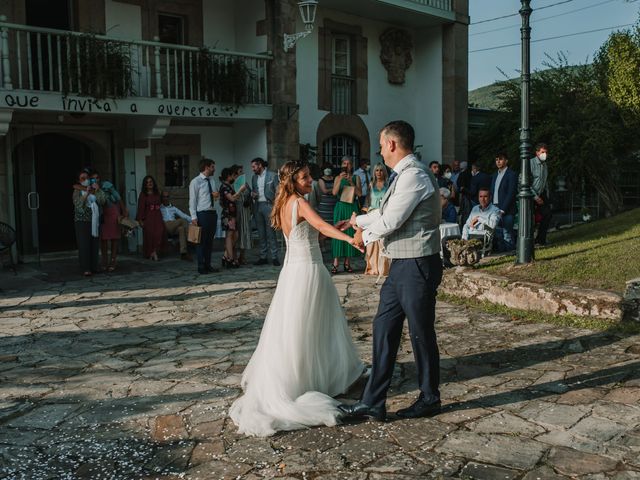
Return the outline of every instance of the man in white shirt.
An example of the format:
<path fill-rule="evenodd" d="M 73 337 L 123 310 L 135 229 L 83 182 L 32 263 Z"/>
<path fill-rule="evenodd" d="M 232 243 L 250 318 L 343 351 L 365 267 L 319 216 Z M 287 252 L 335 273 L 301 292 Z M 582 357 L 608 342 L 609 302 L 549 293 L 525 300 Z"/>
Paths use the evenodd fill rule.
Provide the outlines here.
<path fill-rule="evenodd" d="M 217 213 L 214 207 L 214 202 L 219 196 L 215 182 L 212 177 L 215 170 L 215 162 L 210 159 L 203 158 L 200 163 L 200 174 L 191 180 L 189 187 L 189 207 L 191 218 L 191 223 L 201 227 L 201 238 L 200 242 L 197 246 L 197 251 L 198 273 L 203 274 L 219 271 L 211 266 L 211 251 L 213 239 L 217 228 Z"/>
<path fill-rule="evenodd" d="M 473 207 L 467 220 L 463 227 L 462 235 L 462 239 L 468 240 L 471 235 L 483 235 L 487 227 L 494 231 L 500 220 L 502 213 L 498 207 L 490 201 L 491 197 L 489 189 L 484 187 L 480 189 L 478 194 L 479 204 Z"/>
<path fill-rule="evenodd" d="M 361 190 L 361 195 L 359 198 L 359 202 L 360 208 L 366 207 L 365 206 L 371 180 L 369 172 L 370 170 L 370 161 L 364 158 L 359 161 L 359 168 L 353 173 L 360 178 Z"/>
<path fill-rule="evenodd" d="M 170 203 L 170 193 L 164 190 L 161 194 L 162 203 L 160 208 L 166 230 L 168 235 L 178 235 L 180 246 L 181 259 L 187 261 L 191 261 L 192 259 L 187 250 L 187 233 L 188 225 L 191 221 L 191 217 L 182 212 L 182 211 Z"/>
<path fill-rule="evenodd" d="M 254 264 L 259 265 L 265 265 L 269 262 L 267 258 L 269 251 L 271 255 L 271 263 L 275 266 L 279 266 L 278 253 L 278 247 L 275 230 L 271 227 L 271 212 L 279 182 L 277 173 L 267 170 L 267 162 L 263 159 L 258 157 L 251 161 L 251 167 L 254 174 L 252 178 L 252 196 L 256 204 L 254 215 L 258 229 L 260 245 L 260 255 L 259 260 Z"/>
<path fill-rule="evenodd" d="M 378 312 L 373 321 L 373 352 L 372 371 L 360 401 L 352 405 L 340 405 L 339 409 L 348 417 L 367 417 L 382 421 L 386 418 L 386 395 L 391 383 L 405 317 L 407 318 L 418 375 L 419 397 L 410 407 L 398 410 L 395 414 L 402 418 L 428 417 L 438 414 L 441 408 L 439 386 L 439 354 L 435 330 L 435 310 L 437 289 L 442 277 L 442 262 L 440 256 L 440 231 L 441 209 L 439 192 L 435 175 L 413 155 L 415 134 L 411 125 L 403 121 L 395 121 L 385 125 L 380 134 L 380 152 L 386 165 L 394 170 L 389 179 L 389 187 L 378 209 L 367 214 L 352 217 L 351 223 L 356 229 L 355 238 L 362 246 L 381 239 L 383 251 L 392 259 L 389 275 L 381 288 Z"/>

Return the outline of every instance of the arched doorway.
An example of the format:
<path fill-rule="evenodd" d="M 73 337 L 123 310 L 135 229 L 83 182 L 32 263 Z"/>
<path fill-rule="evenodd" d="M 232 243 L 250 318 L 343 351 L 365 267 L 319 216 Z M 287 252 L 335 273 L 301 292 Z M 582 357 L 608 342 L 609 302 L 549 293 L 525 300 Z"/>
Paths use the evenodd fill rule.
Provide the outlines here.
<path fill-rule="evenodd" d="M 14 164 L 16 218 L 18 230 L 18 250 L 23 257 L 48 252 L 71 250 L 76 248 L 73 219 L 72 186 L 77 177 L 77 172 L 83 167 L 92 163 L 92 151 L 86 144 L 72 137 L 55 133 L 47 133 L 29 137 L 16 146 L 13 152 Z"/>
<path fill-rule="evenodd" d="M 338 166 L 342 157 L 346 155 L 353 157 L 356 168 L 359 160 L 363 158 L 369 158 L 370 148 L 371 148 L 368 130 L 361 118 L 357 115 L 339 115 L 328 113 L 320 122 L 317 129 L 317 145 L 322 148 L 321 152 L 322 156 L 322 162 L 328 162 L 335 166 Z"/>
<path fill-rule="evenodd" d="M 335 167 L 339 166 L 342 158 L 345 156 L 350 156 L 353 160 L 356 167 L 360 158 L 360 142 L 355 138 L 348 135 L 335 135 L 325 140 L 323 147 L 323 160 Z"/>

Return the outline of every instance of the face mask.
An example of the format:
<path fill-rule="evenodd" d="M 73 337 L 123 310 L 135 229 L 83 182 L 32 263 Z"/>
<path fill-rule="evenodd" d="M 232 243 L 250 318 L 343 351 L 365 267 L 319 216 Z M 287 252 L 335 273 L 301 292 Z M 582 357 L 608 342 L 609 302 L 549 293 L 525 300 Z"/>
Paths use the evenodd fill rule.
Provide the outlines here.
<path fill-rule="evenodd" d="M 540 154 L 539 153 L 538 157 L 542 162 L 546 161 L 547 157 L 547 153 L 544 152 Z"/>
<path fill-rule="evenodd" d="M 330 169 L 325 169 L 323 172 L 325 176 L 330 176 L 332 174 L 332 170 Z"/>
<path fill-rule="evenodd" d="M 444 176 L 446 179 L 450 179 L 452 175 L 451 172 L 446 172 L 445 171 Z"/>
<path fill-rule="evenodd" d="M 88 179 L 83 181 L 82 180 L 81 185 L 87 187 L 85 186 L 89 186 L 90 183 Z"/>

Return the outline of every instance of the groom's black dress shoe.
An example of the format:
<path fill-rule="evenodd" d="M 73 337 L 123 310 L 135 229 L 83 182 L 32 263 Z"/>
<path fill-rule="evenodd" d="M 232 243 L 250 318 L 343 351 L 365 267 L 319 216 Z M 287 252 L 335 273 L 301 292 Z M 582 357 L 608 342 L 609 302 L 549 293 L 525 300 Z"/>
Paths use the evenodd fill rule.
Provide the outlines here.
<path fill-rule="evenodd" d="M 361 402 L 358 402 L 352 405 L 342 404 L 337 407 L 346 417 L 355 418 L 369 418 L 383 422 L 386 420 L 386 410 L 384 406 L 380 407 L 371 407 Z"/>
<path fill-rule="evenodd" d="M 397 410 L 396 415 L 401 418 L 408 418 L 431 417 L 437 415 L 441 412 L 441 402 L 439 401 L 431 403 L 426 403 L 424 399 L 420 398 L 408 408 Z"/>

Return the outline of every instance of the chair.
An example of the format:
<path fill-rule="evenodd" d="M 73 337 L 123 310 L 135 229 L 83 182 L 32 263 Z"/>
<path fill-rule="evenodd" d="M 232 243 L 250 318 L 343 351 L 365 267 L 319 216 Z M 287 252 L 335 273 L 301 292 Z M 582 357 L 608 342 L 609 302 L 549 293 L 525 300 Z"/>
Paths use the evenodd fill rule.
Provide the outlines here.
<path fill-rule="evenodd" d="M 481 240 L 483 244 L 480 253 L 482 258 L 491 253 L 492 249 L 493 241 L 495 230 L 491 228 L 484 224 L 484 229 L 480 232 L 474 232 L 469 235 L 469 239 L 475 238 Z"/>
<path fill-rule="evenodd" d="M 11 250 L 12 246 L 16 241 L 16 233 L 15 229 L 6 223 L 0 222 L 0 258 L 5 252 L 9 255 L 10 263 L 10 267 L 17 276 L 17 272 L 15 264 L 13 260 L 13 256 Z"/>

